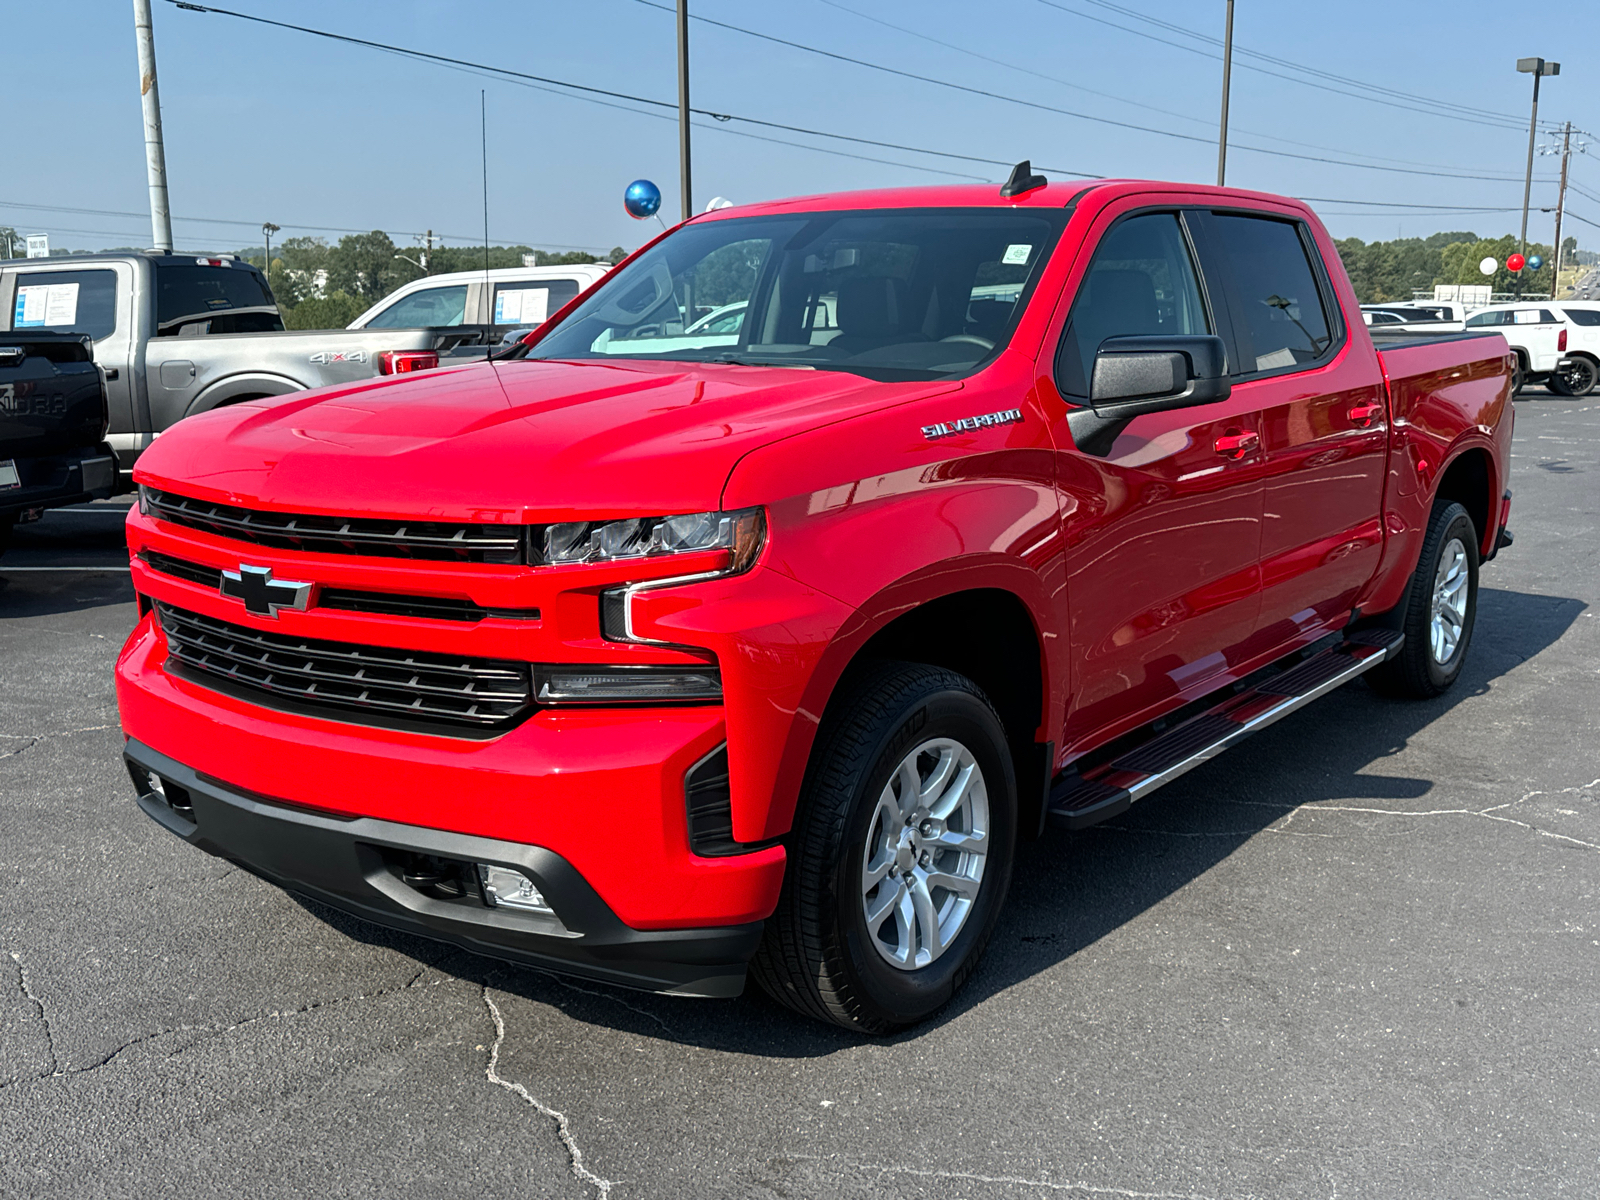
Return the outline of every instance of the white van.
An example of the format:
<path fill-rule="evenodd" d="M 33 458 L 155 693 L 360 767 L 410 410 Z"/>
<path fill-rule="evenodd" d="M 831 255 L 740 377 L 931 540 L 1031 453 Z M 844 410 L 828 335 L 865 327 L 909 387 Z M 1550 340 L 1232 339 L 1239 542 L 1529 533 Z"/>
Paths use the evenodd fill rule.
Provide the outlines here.
<path fill-rule="evenodd" d="M 349 329 L 440 327 L 467 325 L 490 326 L 500 329 L 536 327 L 611 269 L 608 263 L 509 268 L 448 273 L 419 278 L 390 293 L 349 325 Z"/>

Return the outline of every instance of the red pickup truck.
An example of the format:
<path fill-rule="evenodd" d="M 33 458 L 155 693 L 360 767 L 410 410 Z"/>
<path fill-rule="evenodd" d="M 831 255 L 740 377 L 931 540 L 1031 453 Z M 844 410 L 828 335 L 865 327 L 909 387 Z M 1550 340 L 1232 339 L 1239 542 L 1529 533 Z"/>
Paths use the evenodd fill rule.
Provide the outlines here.
<path fill-rule="evenodd" d="M 661 236 L 499 360 L 245 403 L 182 421 L 141 457 L 128 536 L 140 618 L 116 665 L 127 762 L 145 812 L 190 843 L 343 910 L 488 954 L 628 986 L 706 997 L 738 994 L 748 974 L 793 1009 L 871 1033 L 901 1028 L 937 1010 L 973 970 L 1006 896 L 1018 840 L 1101 820 L 1357 674 L 1392 695 L 1438 695 L 1460 674 L 1473 631 L 1479 565 L 1507 543 L 1511 358 L 1501 336 L 1457 333 L 1375 347 L 1326 230 L 1303 203 L 1260 193 L 1154 182 L 1049 183 L 1021 168 L 1004 188 L 962 186 L 831 195 L 707 212 Z"/>

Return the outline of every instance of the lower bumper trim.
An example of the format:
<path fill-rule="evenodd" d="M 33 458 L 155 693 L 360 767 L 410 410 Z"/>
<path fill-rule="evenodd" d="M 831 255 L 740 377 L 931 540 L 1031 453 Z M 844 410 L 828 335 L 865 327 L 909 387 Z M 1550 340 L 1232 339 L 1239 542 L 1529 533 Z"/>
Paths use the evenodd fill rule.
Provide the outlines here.
<path fill-rule="evenodd" d="M 439 940 L 491 957 L 630 988 L 687 996 L 732 997 L 743 991 L 747 962 L 760 942 L 763 922 L 697 929 L 637 930 L 624 924 L 575 868 L 557 853 L 541 847 L 362 817 L 341 817 L 287 806 L 204 776 L 132 738 L 124 750 L 141 809 L 169 831 L 208 853 L 233 861 L 270 882 L 377 924 Z M 396 853 L 509 866 L 530 877 L 560 919 L 484 906 L 472 898 L 448 899 L 426 894 L 402 880 Z M 150 783 L 151 774 L 161 779 L 165 797 Z"/>

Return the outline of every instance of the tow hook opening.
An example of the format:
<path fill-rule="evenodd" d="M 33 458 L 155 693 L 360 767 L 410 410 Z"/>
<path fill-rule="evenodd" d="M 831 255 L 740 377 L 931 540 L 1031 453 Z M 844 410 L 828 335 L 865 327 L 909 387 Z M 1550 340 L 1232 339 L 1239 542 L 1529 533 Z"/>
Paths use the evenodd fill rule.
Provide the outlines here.
<path fill-rule="evenodd" d="M 129 762 L 128 767 L 138 794 L 154 798 L 183 819 L 192 823 L 195 819 L 192 800 L 189 792 L 186 788 L 135 763 Z"/>

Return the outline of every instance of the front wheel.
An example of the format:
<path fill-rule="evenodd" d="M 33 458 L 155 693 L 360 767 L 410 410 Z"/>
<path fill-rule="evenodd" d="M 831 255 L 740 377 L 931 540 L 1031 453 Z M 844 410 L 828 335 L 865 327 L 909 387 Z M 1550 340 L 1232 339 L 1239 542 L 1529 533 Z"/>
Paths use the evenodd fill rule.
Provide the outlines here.
<path fill-rule="evenodd" d="M 947 1002 L 969 976 L 981 954 L 1008 890 L 1016 838 L 1016 784 L 1004 727 L 980 688 L 959 674 L 932 666 L 888 662 L 863 673 L 831 704 L 813 754 L 792 836 L 789 865 L 778 904 L 751 971 L 766 992 L 798 1012 L 858 1031 L 882 1035 L 923 1020 Z"/>
<path fill-rule="evenodd" d="M 1463 506 L 1456 502 L 1435 505 L 1400 627 L 1406 638 L 1397 656 L 1366 674 L 1367 681 L 1379 692 L 1397 697 L 1432 698 L 1452 686 L 1462 670 L 1475 623 L 1479 570 L 1476 528 Z"/>

